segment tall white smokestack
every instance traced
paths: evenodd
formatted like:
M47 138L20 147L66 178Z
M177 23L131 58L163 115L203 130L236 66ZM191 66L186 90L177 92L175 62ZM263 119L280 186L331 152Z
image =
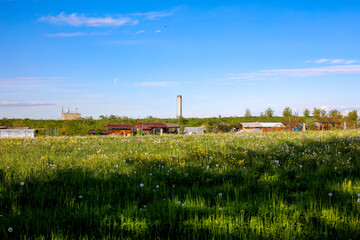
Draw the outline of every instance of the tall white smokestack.
M182 97L183 96L179 95L177 97L177 118L182 118Z

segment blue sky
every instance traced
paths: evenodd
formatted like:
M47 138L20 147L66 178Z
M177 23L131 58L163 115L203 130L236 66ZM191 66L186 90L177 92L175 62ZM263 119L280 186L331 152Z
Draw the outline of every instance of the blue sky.
M281 115L283 108L289 106L301 114L304 108L322 107L328 110L338 109L345 113L350 110L360 110L360 47L360 1L333 0L321 1L255 1L92 1L0 0L0 118L60 119L61 107L78 108L82 115L97 118L101 115L112 114L137 118L150 115L158 117L176 117L176 95L183 95L183 117L242 116L248 107L254 116L271 106L277 115Z

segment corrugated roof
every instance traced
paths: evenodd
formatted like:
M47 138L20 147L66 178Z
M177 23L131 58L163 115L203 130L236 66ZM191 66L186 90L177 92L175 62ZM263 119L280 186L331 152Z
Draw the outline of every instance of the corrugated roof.
M245 122L240 124L245 128L285 128L285 126L280 122Z
M181 126L178 124L166 124L167 126L167 128L178 128Z
M160 122L141 122L137 123L137 128L142 129L160 128L167 128L167 124Z
M261 122L259 123L262 127L271 128L285 128L285 126L280 122Z
M242 123L239 123L245 128L258 128L263 127L259 124L261 123L255 122L246 122Z
M132 129L132 125L130 124L107 124L107 128L110 129Z

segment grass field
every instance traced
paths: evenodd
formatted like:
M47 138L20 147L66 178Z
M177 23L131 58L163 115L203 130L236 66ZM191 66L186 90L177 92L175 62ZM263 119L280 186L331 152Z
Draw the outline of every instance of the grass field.
M54 137L30 139L0 139L0 239L294 239L360 239L360 130L293 133L249 134L227 134L196 136L153 136L124 138L118 137Z

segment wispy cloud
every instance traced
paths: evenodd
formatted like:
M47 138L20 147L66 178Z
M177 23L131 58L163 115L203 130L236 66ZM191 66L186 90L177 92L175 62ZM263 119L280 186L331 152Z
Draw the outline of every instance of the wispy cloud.
M161 31L162 30L157 30L153 33L160 33Z
M237 80L250 80L248 81L257 80L271 80L282 79L295 78L317 76L329 75L342 74L360 74L360 65L337 65L335 66L331 66L315 68L290 69L282 69L266 70L262 70L254 72L233 74L228 74L228 79Z
M59 33L45 34L45 36L50 37L65 37L63 38L71 37L88 36L97 36L108 35L111 33L109 32L77 32L65 33L61 32Z
M42 22L47 22L53 24L61 24L74 26L78 27L82 26L95 27L117 27L130 24L137 24L139 20L134 20L129 17L125 17L121 16L115 17L108 16L104 17L88 17L84 14L79 14L77 13L67 14L63 12L57 15L50 15L38 18L38 20Z
M170 16L174 15L174 12L182 8L180 7L178 7L171 10L163 11L152 11L144 13L135 13L130 15L137 16L143 16L147 19L152 20L157 20L161 18Z
M139 19L146 20L157 20L166 17L174 15L175 11L176 11L182 8L178 7L171 10L163 11L153 11L142 13L119 14L114 16L109 15L101 17L91 17L84 14L75 13L67 14L62 12L57 15L50 14L47 16L43 16L37 19L40 21L49 23L56 24L69 25L79 27L83 26L92 27L118 27L126 25L135 25L139 23ZM142 33L143 30L138 32L138 33Z
M354 110L360 109L360 105L353 105L351 106L340 106L339 109L342 110L353 110L356 109Z
M175 82L138 82L133 84L136 86L145 87L166 87L175 86L179 85Z
M55 105L57 104L44 102L33 101L29 102L25 102L7 101L0 101L0 107L5 107L9 106L16 107L24 107L41 106Z
M117 85L119 78L115 78L113 81L114 85Z
M139 31L136 32L137 35L145 32L145 30L141 30Z
M304 62L311 62L320 63L318 64L323 63L340 64L350 64L354 63L359 62L359 60L347 59L336 59L320 58L322 59L314 60L307 60Z

